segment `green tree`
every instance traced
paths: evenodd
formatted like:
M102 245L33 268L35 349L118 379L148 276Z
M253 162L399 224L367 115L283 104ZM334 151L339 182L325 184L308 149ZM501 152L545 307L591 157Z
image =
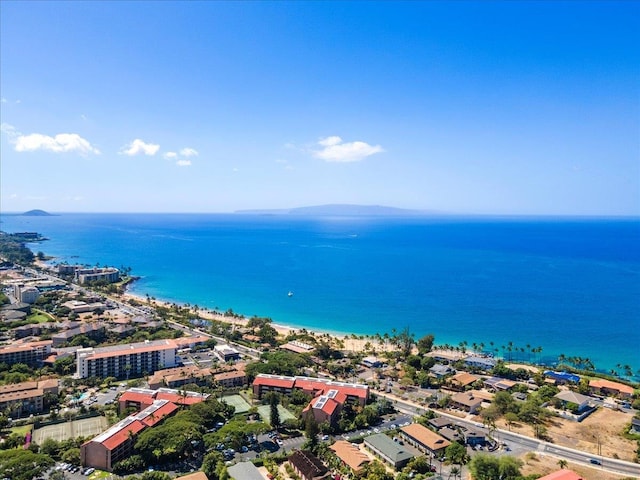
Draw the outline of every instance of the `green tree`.
M421 355L424 355L432 350L435 338L433 334L427 334L419 339L417 343L417 347Z
M469 465L469 468L475 480L500 480L500 464L498 458L483 454L478 454L473 457Z
M274 393L271 393L269 401L270 409L270 424L273 428L277 430L281 425L281 421L279 411L278 412L279 399L278 395Z
M0 478L9 478L13 480L32 480L40 476L54 464L54 460L45 454L35 453L27 449L12 449L10 450L0 451Z
M207 476L209 480L219 480L217 473L220 465L224 465L224 457L220 452L214 451L209 453L204 457L202 465L202 470Z
M452 464L461 465L465 465L468 461L469 457L467 453L466 447L456 442L452 442L445 450L445 454L446 456Z
M317 448L318 441L319 427L317 421L316 421L312 411L309 411L306 416L305 421L305 435L307 439L307 445L310 450L315 452Z

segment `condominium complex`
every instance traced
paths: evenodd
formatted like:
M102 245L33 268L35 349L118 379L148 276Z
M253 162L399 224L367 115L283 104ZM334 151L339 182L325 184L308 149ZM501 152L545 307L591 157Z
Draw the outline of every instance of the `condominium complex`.
M11 345L0 347L0 363L4 363L8 365L19 363L23 363L32 367L40 367L45 359L50 355L52 342L50 339L45 341L41 341L21 343L15 343Z
M58 394L58 387L59 383L57 379L48 380L25 382L0 386L0 410L15 418L33 414L39 414L45 412L45 395L49 393L55 396Z
M133 376L139 376L152 373L159 369L176 366L176 344L171 340L158 340L96 348L85 348L77 350L77 367L76 374L78 378L97 377L106 377L110 376L118 378Z

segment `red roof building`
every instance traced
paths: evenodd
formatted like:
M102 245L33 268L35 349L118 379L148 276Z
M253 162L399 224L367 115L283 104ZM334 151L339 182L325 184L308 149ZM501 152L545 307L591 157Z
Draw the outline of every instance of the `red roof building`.
M585 480L584 478L571 470L562 469L540 478L537 480Z

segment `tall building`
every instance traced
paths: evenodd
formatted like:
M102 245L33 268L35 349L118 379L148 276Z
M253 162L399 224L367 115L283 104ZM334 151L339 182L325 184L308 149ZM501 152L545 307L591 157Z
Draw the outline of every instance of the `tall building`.
M77 350L77 369L76 374L78 378L97 377L106 377L111 376L117 378L133 377L152 373L160 369L176 366L176 344L171 340L158 340L96 348L85 348Z

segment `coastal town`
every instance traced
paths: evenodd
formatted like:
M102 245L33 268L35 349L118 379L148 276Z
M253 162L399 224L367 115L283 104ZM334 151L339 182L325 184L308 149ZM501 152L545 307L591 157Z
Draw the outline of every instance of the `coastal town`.
M621 365L612 373L597 372L586 358L562 356L554 366L538 365L538 347L521 347L525 355L511 356L519 347L513 344L497 348L483 344L439 345L432 334L417 339L408 327L372 335L337 335L276 325L270 318L252 317L132 295L125 287L134 279L128 269L55 263L40 253L34 255L23 245L39 239L36 233L4 234L0 277L0 478L15 480L40 478L81 480L102 478L212 480L476 479L610 480L640 478L640 393L630 365ZM10 239L19 247L5 249Z

